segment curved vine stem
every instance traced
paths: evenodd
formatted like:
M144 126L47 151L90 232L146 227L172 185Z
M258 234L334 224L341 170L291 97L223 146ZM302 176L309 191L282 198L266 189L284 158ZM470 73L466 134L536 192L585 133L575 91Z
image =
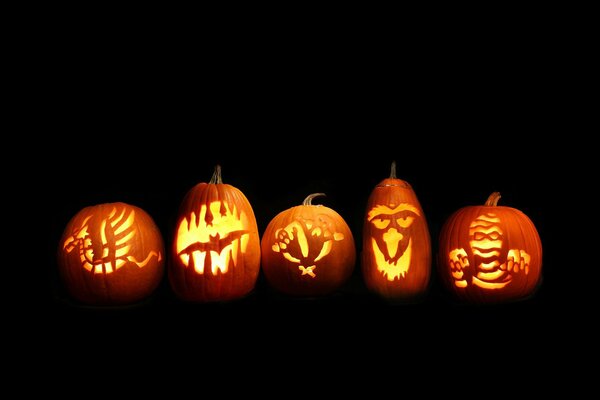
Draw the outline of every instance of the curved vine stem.
M311 206L312 204L312 199L314 199L316 197L322 196L326 196L326 194L324 193L313 193L306 197L307 198L303 201L302 205L307 206Z
M485 206L490 206L494 207L498 205L498 201L499 201L501 197L500 192L493 192L488 198L486 202L485 201Z

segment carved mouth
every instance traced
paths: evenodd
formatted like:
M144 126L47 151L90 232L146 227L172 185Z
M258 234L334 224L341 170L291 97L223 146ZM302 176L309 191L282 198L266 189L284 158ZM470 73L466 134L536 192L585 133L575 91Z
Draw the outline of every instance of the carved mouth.
M403 254L394 262L388 262L383 252L379 248L375 239L372 239L372 244L374 251L375 259L378 271L382 273L386 277L388 281L393 281L396 279L404 278L410 266L412 247L412 239L410 239L407 247ZM394 255L396 254L398 247L398 242L395 243ZM388 249L391 250L390 245L386 243L388 245Z
M209 250L201 250L193 247L206 247L207 243L198 243L187 248L179 254L181 260L186 267L192 265L196 273L201 274L205 274L205 266L210 266L210 273L213 275L228 273L230 266L235 268L235 258L232 254L236 254L239 250L240 240L236 240L225 246L221 251Z
M214 201L208 206L202 205L199 214L192 212L188 218L184 218L179 225L177 233L176 246L177 255L185 267L192 267L196 273L217 275L226 273L238 264L238 258L246 252L250 236L249 231L243 228L248 227L248 221L246 216L243 212L239 212L235 206L231 207L225 203Z
M192 266L197 274L203 274L209 270L204 266L209 266L211 275L224 274L236 266L237 254L246 247L249 236L247 232L241 230L229 233L225 238L220 239L218 234L208 242L196 242L191 244L179 253L180 260L187 267Z

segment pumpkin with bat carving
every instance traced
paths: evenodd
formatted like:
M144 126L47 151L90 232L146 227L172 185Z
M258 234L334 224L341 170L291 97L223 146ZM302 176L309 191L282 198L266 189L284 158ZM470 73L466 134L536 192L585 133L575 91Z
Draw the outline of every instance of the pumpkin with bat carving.
M390 177L381 181L372 191L368 201L363 231L362 262L362 270L366 285L372 291L387 299L413 301L422 296L427 291L431 270L431 252L430 237L425 216L415 193L410 184L396 177L396 166L394 161L391 167Z
M449 217L440 234L439 259L439 273L447 288L461 300L474 303L495 303L518 300L532 295L540 283L542 262L542 247L539 235L532 221L522 212L514 208L497 205L501 195L494 191L483 206L470 206L462 208Z
M222 181L220 166L217 166L210 183L199 183L188 192L181 205L174 235L169 266L169 278L172 288L179 298L185 301L204 302L233 300L245 296L254 288L260 268L260 244L257 224L252 207L244 194L238 189Z
M72 297L84 303L96 305L122 305L136 302L150 295L158 285L164 272L164 246L161 234L151 217L143 209L124 203L108 203L85 208L75 215L68 224L59 243L58 254L58 265L61 278Z
M325 194L317 193L308 196L300 206L293 207L280 213L271 220L264 233L261 244L262 266L267 282L276 289L287 294L302 296L315 296L329 294L343 285L352 273L356 259L354 240L350 229L342 217L334 210L325 206L312 204L312 199Z

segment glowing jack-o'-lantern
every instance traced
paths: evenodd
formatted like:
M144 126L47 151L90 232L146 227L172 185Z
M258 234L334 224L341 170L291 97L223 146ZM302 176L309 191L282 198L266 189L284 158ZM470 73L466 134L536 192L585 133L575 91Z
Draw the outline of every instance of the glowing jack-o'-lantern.
M58 264L61 277L69 293L76 299L85 303L99 305L116 305L132 303L147 297L158 285L164 272L164 247L161 234L151 217L140 208L123 203L109 203L85 208L72 218L65 229L59 245L58 254Z
M267 226L261 242L262 265L265 276L270 285L284 293L307 296L322 295L332 292L341 286L350 276L354 267L356 255L353 236L347 224L339 214L330 208L320 205L312 205L313 197L325 195L318 193L309 195L300 206L293 207L277 215Z
M440 234L439 264L440 274L447 287L460 298L477 303L500 302L520 299L533 294L541 279L542 251L541 241L535 226L525 214L515 208L496 206L501 195L496 191L489 197L484 206L476 206L464 207L452 215L445 224Z
M390 177L380 182L374 189L369 197L363 231L362 266L363 275L368 288L386 298L398 300L414 300L425 293L429 282L431 267L431 254L430 237L425 217L415 193L408 183L396 177L396 165L392 163Z
M209 183L199 183L188 192L181 205L173 242L169 270L169 276L172 288L182 300L201 302L232 300L246 295L254 288L260 267L260 245L257 225L253 210L248 200L240 190L222 182L220 166L216 166L213 177Z

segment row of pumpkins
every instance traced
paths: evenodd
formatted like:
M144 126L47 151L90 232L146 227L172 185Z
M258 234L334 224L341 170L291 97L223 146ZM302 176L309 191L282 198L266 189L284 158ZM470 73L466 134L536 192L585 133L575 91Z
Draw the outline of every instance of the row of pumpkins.
M323 194L312 194L300 205L279 213L268 225L261 241L251 204L240 190L223 182L218 165L210 182L198 184L189 191L181 204L172 245L169 250L168 276L172 288L181 300L195 302L227 301L246 296L254 287L261 267L268 283L281 292L298 296L318 296L334 292L350 277L356 261L356 251L352 233L343 218L331 208L312 204L312 199ZM109 203L86 208L73 217L66 227L58 248L58 264L62 281L75 299L88 304L111 305L133 303L150 295L162 279L166 257L162 236L151 217L140 208L122 203ZM483 206L471 206L460 209L449 218L441 231L438 263L440 276L448 288L461 299L477 303L511 301L532 295L540 281L542 255L541 240L531 220L518 209L497 206L500 194L494 192ZM385 298L397 300L415 300L427 290L431 272L431 252L430 237L425 217L415 193L407 182L397 178L393 162L390 176L375 187L368 200L364 224L361 266L367 287Z

